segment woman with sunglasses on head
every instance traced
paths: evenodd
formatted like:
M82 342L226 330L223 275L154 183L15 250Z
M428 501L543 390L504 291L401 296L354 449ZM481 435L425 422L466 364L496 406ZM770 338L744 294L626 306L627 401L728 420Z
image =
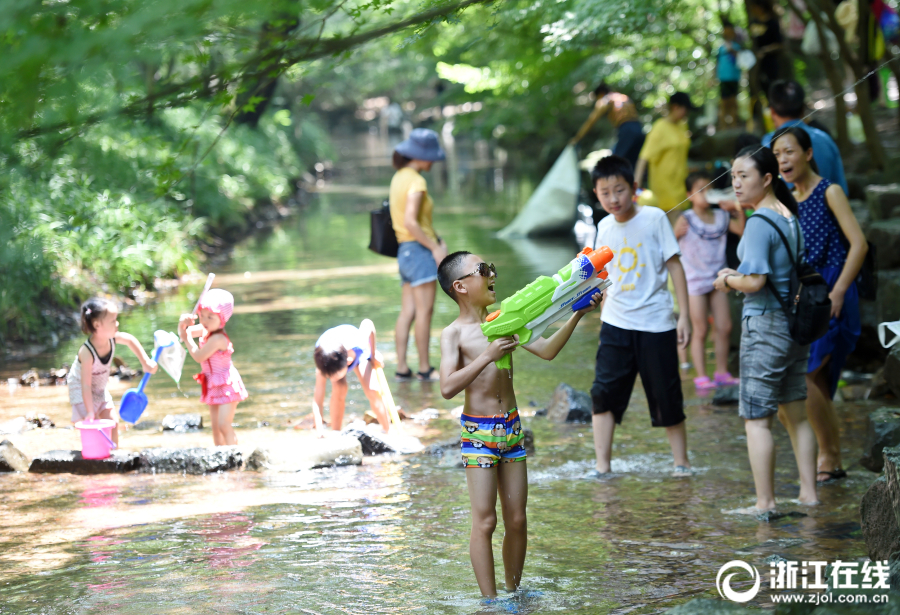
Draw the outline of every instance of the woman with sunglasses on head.
M393 154L393 166L397 170L391 182L389 199L392 223L399 244L398 261L402 286L402 303L395 330L397 361L396 377L400 380L409 380L414 376L407 362L407 351L410 327L415 323L415 335L418 354L418 367L417 378L422 381L435 381L439 378L429 361L430 332L435 298L438 265L447 255L447 245L436 235L432 224L433 202L428 192L426 182L420 173L431 169L433 162L446 159L435 131L418 127L412 131L409 138L397 145Z
M737 251L741 262L737 271L728 268L721 270L714 284L716 289L727 293L732 290L744 293L740 355L740 385L739 416L744 419L748 452L757 497L755 506L730 511L736 513L758 515L776 510L774 489L775 448L772 430L773 417L777 415L789 434L800 478L799 504L818 505L816 489L816 439L806 415L807 386L805 376L810 348L799 344L791 337L787 318L774 291L784 298L788 293L793 265L791 259L804 250L804 239L797 218L797 202L778 173L778 162L770 150L751 146L739 152L732 165L732 182L738 203L755 211L747 222Z
M806 260L824 277L831 290L832 316L827 334L811 345L806 378L808 391L807 414L818 441L817 482L829 482L846 477L841 458L839 422L832 402L846 358L853 350L861 331L859 299L855 281L864 262L868 245L841 186L821 177L814 161L812 144L809 134L801 128L794 126L779 130L773 137L771 147L778 161L781 175L786 182L793 184L793 194L799 204L799 222L807 241Z

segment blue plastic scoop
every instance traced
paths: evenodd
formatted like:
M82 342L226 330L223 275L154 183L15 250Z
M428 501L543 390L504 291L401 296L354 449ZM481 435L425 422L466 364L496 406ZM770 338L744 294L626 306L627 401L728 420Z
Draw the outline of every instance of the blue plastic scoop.
M149 372L145 372L138 387L127 390L120 401L119 414L122 419L130 423L135 424L149 403L146 395L144 389L151 375ZM160 355L164 349L174 344L175 340L165 331L157 331L154 335L157 348L153 357L154 362L158 362Z

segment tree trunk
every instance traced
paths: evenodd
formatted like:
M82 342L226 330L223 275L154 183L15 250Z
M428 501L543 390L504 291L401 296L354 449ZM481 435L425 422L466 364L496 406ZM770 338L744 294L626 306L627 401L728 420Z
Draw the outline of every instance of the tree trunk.
M834 15L834 7L830 0L806 0L813 18L819 24L821 20L819 12L826 14L828 18L828 26L836 37L843 57L851 68L856 82L854 88L857 95L857 111L860 117L865 135L867 148L871 157L872 167L879 170L883 170L885 165L885 152L872 113L872 108L868 85L865 79L866 73L864 62L867 49L861 46L859 54L855 54L846 42L843 28L838 24ZM866 3L866 12L860 14L860 21L867 20L869 15L868 6Z
M763 112L758 81L759 63L758 61L748 73L750 100L750 120L748 128L748 132L756 132L756 126L764 126L763 117ZM753 0L745 0L744 4L748 22L748 25L752 19L750 7ZM751 47L754 51L758 51L751 35L750 39Z

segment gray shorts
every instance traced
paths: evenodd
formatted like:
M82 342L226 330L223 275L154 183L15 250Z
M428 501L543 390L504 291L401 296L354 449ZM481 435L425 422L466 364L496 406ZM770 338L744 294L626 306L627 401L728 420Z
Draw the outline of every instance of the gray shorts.
M783 312L779 309L762 315L745 317L742 322L742 331L740 353L740 394L739 415L745 419L757 419L769 417L777 413L778 405L806 399L807 395L806 376L809 352L809 346L800 346L790 337L787 319Z
M398 251L398 264L402 284L409 284L414 287L437 280L437 265L431 252L417 241L400 243Z
M95 419L112 419L112 410L115 408L113 402L107 400L102 396L94 394L92 398L94 406ZM84 402L72 404L72 423L86 420L87 416L87 412Z

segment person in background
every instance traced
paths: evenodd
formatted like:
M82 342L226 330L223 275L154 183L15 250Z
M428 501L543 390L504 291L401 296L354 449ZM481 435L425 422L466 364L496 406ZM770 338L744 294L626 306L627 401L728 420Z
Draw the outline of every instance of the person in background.
M757 498L754 506L729 512L756 515L775 510L775 446L772 430L773 417L777 415L789 434L800 479L799 504L817 505L816 480L816 439L806 415L806 376L809 348L794 341L789 332L788 320L778 299L768 287L767 282L783 297L788 294L792 268L791 257L779 233L786 237L791 253L796 254L803 250L803 237L797 218L798 206L789 189L779 175L778 161L769 149L750 147L740 152L732 165L732 181L738 203L755 211L747 221L739 248L741 263L737 270L726 268L720 271L714 285L717 290L727 293L733 290L744 293L740 355L740 385L739 416L745 420L748 453Z
M778 17L772 0L751 0L749 7L750 18L749 31L754 43L758 60L757 80L760 91L767 96L771 86L779 77L779 56L784 45Z
M822 177L815 171L814 148L809 134L797 125L777 131L772 141L772 150L778 160L782 179L793 184L793 194L799 205L799 222L806 239L806 259L825 279L831 289L832 315L827 334L811 344L807 378L808 397L806 404L807 414L818 441L817 478L818 482L829 482L846 477L846 472L842 467L839 421L832 402L846 358L854 349L861 332L859 299L855 281L864 262L869 246L841 187Z
M637 110L633 102L627 95L617 92L612 92L606 84L602 82L593 90L596 101L593 111L570 142L573 145L581 140L601 117L607 116L612 125L617 131L617 140L611 153L623 157L635 166L645 139L643 128L638 118Z
M409 138L397 145L393 154L393 166L397 170L391 181L389 201L392 223L399 245L398 260L402 289L401 309L395 328L397 363L397 380L409 380L414 376L406 361L410 327L415 323L415 336L418 353L418 367L417 378L422 381L436 381L437 375L429 360L430 333L436 292L437 266L447 255L447 246L437 235L433 227L433 202L421 172L430 170L434 161L445 160L445 154L439 143L438 135L433 130L418 128L412 131Z
M729 231L737 235L742 235L746 217L743 210L737 203L730 201L720 202L720 209L712 209L706 197L706 189L712 181L712 175L702 171L689 174L686 184L692 208L684 213L675 224L674 231L682 254L681 261L686 275L691 320L693 331L690 349L697 376L693 379L697 392L702 393L717 387L735 385L740 382L730 374L727 369L732 323L727 295L715 291L713 284L719 271L726 267L726 236ZM709 326L708 318L711 311L713 318L716 367L713 380L706 375L706 339Z
M688 206L684 183L688 174L687 160L691 141L686 119L689 112L695 109L687 93L676 92L670 97L667 116L656 121L651 129L641 150L634 174L634 180L639 188L649 168L649 188L657 199L658 207L668 214L676 208L684 208ZM676 214L669 218L675 219Z
M336 326L324 332L316 342L314 353L316 372L313 406L313 413L317 435L322 438L325 434L322 412L328 380L332 382L332 393L330 403L330 426L333 431L340 431L342 427L346 398L349 387L347 376L349 372L355 371L374 416L385 433L389 433L390 423L380 384L375 370L383 366L383 359L375 347L376 334L374 323L368 319L364 319L358 328L348 324Z
M717 53L717 76L720 82L720 95L721 99L720 112L720 128L730 128L736 126L739 120L737 98L740 88L741 71L737 64L737 54L741 47L737 40L734 26L730 21L723 19L722 24L723 30L722 34L724 41L719 47Z
M802 119L806 112L805 93L801 85L795 81L779 80L772 84L769 93L769 101L772 119L777 130L785 127L798 126L809 134L813 148L815 161L820 175L831 182L840 186L846 195L849 192L841 156L837 146L833 139L826 133L805 123ZM765 135L762 142L764 146L770 147L775 131Z

